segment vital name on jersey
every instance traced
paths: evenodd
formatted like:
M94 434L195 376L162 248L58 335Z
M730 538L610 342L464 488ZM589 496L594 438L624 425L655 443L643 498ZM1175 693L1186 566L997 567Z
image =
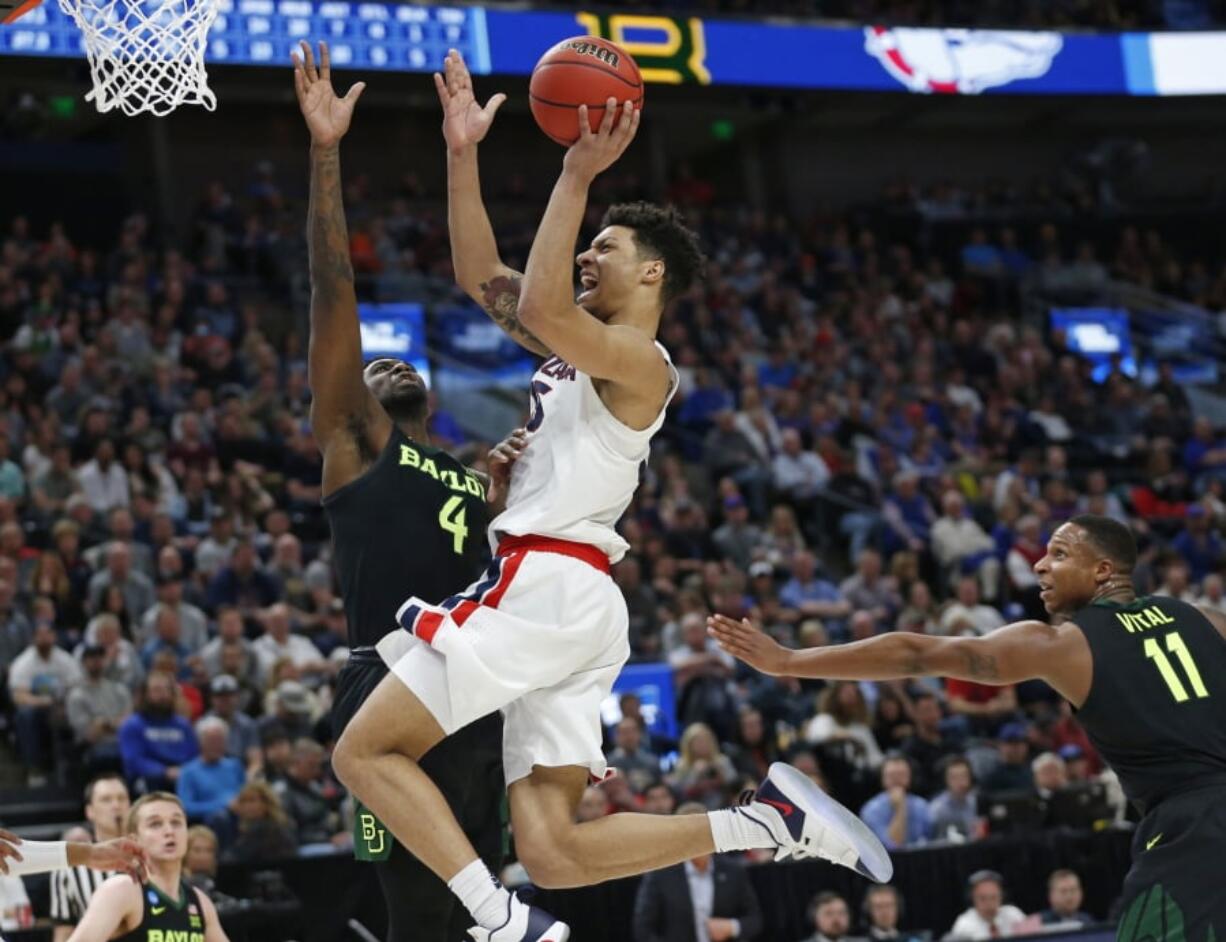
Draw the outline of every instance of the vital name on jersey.
M483 498L485 494L484 486L474 474L466 471L462 479L455 470L447 468L439 469L433 458L425 457L416 449L406 444L401 444L399 466L412 468L430 476L435 480L445 484L452 490L461 493L467 493Z
M1155 606L1149 606L1138 612L1116 612L1115 616L1131 634L1164 625L1174 624L1175 620Z
M576 368L557 356L550 356L537 371L546 376L556 379L573 381L576 377Z

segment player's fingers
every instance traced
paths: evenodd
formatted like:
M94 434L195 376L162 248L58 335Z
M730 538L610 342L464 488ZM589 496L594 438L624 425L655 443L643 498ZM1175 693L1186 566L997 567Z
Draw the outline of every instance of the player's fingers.
M502 105L507 100L507 96L503 93L496 93L489 101L483 110L484 117L492 119Z
M446 81L441 74L436 72L433 76L435 86L441 105L446 108L449 98Z
M10 842L12 844L18 844L22 843L22 839L16 834L4 829L0 829L0 841Z
M599 134L603 136L608 136L612 131L617 115L618 109L615 97L610 96L606 101L604 115L599 128Z
M320 77L322 81L330 81L330 56L328 47L326 42L321 40L319 44L320 50Z
M296 94L301 105L306 95L306 78L300 61L295 56L294 82Z
M9 872L9 868L7 862L0 856L0 875L4 875L7 876Z
M591 137L592 133L588 113L588 109L586 104L581 104L578 108L579 134L581 139Z
M313 52L309 43L302 41L301 46L304 56L304 67L307 79L308 86L318 79Z
M344 97L344 101L352 107L356 104L364 91L366 86L366 82L357 82L352 86Z
M619 110L618 123L618 130L624 138L631 130L633 121L634 107L633 102L627 100Z

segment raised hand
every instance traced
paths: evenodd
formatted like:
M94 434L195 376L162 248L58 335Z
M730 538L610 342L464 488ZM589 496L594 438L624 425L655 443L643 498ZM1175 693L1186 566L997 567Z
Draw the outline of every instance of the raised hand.
M443 124L443 134L448 148L455 153L478 143L486 136L497 111L506 100L506 94L497 93L482 107L477 103L472 86L471 76L461 54L452 48L444 59L443 74L434 73L434 81L444 113Z
M724 615L714 615L707 619L708 634L716 640L723 650L765 674L776 675L786 672L786 664L790 652L756 627L747 618L739 622Z
M504 500L509 487L512 467L521 455L527 443L527 434L525 429L518 427L488 453L487 464L490 484L486 497L488 503L497 504Z
M614 97L607 99L604 117L598 130L592 133L586 105L579 105L578 112L580 138L568 150L564 159L564 168L589 182L615 162L627 148L636 134L640 120L640 111L628 100L620 108Z
M146 860L144 851L135 841L128 838L117 838L109 841L87 845L85 865L93 869L107 871L117 871L126 873L139 883L145 879L145 868Z
M324 146L336 145L348 130L354 108L366 86L364 82L355 83L343 98L338 98L331 85L330 60L327 44L321 41L319 45L320 61L317 69L311 46L303 40L300 45L303 54L293 53L295 86L298 101L312 138L313 144Z

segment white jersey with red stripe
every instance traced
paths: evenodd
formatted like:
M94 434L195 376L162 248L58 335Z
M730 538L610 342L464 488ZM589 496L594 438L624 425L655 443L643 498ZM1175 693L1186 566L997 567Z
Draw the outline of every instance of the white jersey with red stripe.
M639 483L640 466L648 458L650 441L663 423L667 406L677 387L678 374L665 348L656 342L669 368L670 384L666 399L654 421L644 430L631 429L614 416L600 398L590 377L554 355L545 361L533 376L531 391L532 407L527 429L529 436L525 449L513 467L506 509L490 525L490 541L495 550L501 535L537 535L597 546L615 563L629 547L614 527L628 506Z

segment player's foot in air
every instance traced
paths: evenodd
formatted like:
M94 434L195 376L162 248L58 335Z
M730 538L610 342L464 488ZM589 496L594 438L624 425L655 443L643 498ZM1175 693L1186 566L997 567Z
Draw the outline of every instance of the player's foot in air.
M778 844L775 860L817 857L850 868L875 881L882 883L889 881L893 873L892 861L876 835L855 815L824 792L802 773L790 765L778 762L773 764L751 800L736 810L767 828Z
M475 942L567 942L570 937L570 928L543 910L520 901L517 895L513 893L509 895L508 913L506 920L503 924L491 930L480 927L474 927L467 931Z

